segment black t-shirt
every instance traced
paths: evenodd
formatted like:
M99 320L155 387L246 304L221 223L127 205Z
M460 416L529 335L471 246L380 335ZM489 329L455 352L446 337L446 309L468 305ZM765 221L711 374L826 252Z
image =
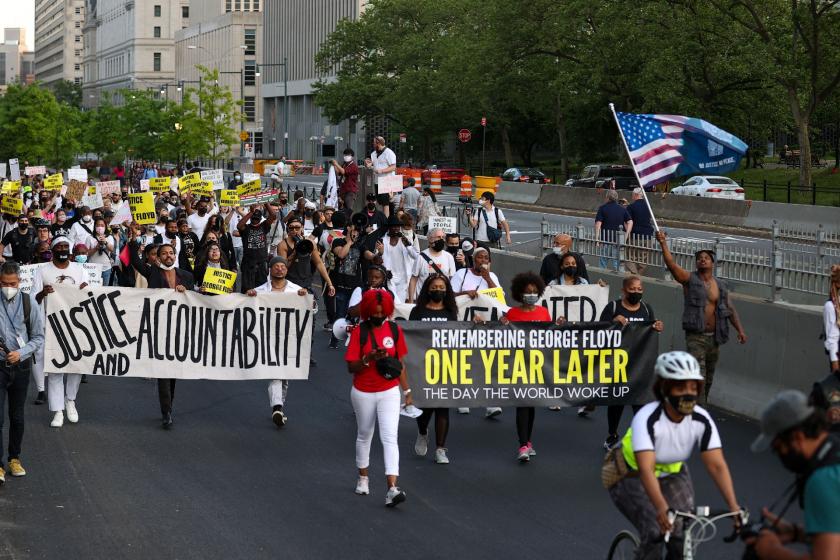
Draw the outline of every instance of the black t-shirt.
M600 321L612 321L616 316L621 315L625 317L630 322L656 321L653 308L643 301L640 304L639 310L631 311L624 307L621 298L608 304L602 312Z
M415 306L410 313L409 320L432 321L432 322L443 321L457 321L457 312L451 312L444 308L439 310L430 309L425 307Z
M19 264L30 264L35 249L34 234L34 229L30 227L25 234L21 234L18 228L7 233L1 243L5 246L11 246L12 250L12 259Z
M181 238L182 246L182 250L186 252L186 258L191 259L195 259L196 257L197 247L199 242L198 238L195 234L191 232L187 232L186 234L178 234Z
M268 255L268 242L267 235L272 225L267 221L263 221L260 225L256 226L247 225L244 231L240 232L243 244L243 259L247 259L248 262L258 262L261 260L266 260Z

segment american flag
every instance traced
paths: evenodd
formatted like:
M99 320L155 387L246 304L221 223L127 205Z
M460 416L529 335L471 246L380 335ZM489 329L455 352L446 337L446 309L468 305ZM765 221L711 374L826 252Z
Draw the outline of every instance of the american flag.
M673 176L684 159L679 149L683 146L682 136L685 129L686 117L670 115L638 114L617 112L616 115L627 144L628 150L643 187L658 184Z

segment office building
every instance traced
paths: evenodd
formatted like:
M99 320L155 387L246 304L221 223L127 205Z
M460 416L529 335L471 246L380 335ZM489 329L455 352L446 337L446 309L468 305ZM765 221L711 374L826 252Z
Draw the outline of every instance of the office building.
M26 37L24 28L5 28L3 32L3 41L0 45L0 88L14 82L31 83L34 79L34 71L33 66L34 54L26 49Z
M34 50L35 76L44 85L51 86L63 80L81 84L83 79L82 66L83 39L82 34L82 25L84 20L85 0L35 0L35 46Z

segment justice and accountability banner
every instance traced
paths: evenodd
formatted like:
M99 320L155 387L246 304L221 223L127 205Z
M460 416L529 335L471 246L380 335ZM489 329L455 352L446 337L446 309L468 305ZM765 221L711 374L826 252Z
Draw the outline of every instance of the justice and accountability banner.
M435 322L399 322L405 335L408 351L405 362L414 401L418 407L551 406L634 404L649 401L655 361L658 353L658 338L650 323L631 323L622 328L613 323L581 323L559 326L548 323L519 323L504 325L499 323Z
M191 292L179 293L174 290L117 288L78 289L70 286L54 285L54 292L47 297L46 322L45 369L47 373L70 373L132 377L229 380L282 379L308 379L313 320L313 297L280 293L262 294L252 297L238 294L207 296Z

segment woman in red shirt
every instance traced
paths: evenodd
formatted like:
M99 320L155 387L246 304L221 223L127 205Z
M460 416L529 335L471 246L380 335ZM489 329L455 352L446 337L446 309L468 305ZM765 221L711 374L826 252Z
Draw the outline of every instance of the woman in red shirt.
M353 386L351 390L351 400L357 419L356 462L359 473L355 493L362 495L370 494L368 472L370 449L376 422L378 421L383 452L388 490L386 494L385 505L391 508L404 501L407 495L396 486L399 473L399 453L397 438L400 411L401 389L407 406L412 404L411 390L408 385L403 359L407 352L404 334L399 326L387 319L394 311L394 299L387 290L371 289L364 293L359 308L362 321L358 327L352 331L345 358L349 371L353 376ZM380 371L376 361L388 357L397 358L403 369L399 377L387 379Z
M508 324L514 322L552 322L548 309L537 304L545 289L545 284L540 276L532 272L525 272L516 275L512 281L511 290L512 298L521 305L510 308L506 314L500 319L503 324ZM516 407L516 422L519 441L519 448L516 456L520 462L528 462L536 453L531 442L535 413L535 407Z

